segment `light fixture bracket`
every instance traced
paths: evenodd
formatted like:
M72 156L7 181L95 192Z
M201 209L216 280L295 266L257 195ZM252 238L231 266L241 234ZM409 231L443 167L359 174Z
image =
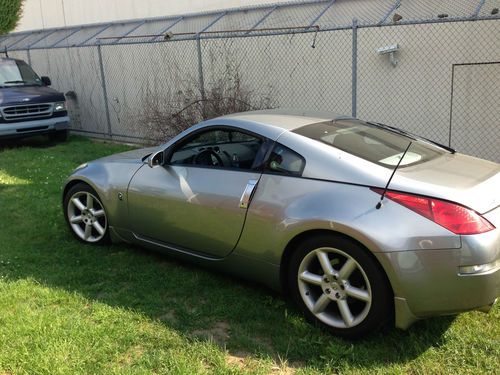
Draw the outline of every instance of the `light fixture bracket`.
M398 49L400 48L398 44L397 43L395 44L389 45L382 47L378 48L376 51L379 55L388 54L389 56L389 61L393 67L397 67L398 61L395 56L395 53L400 50Z

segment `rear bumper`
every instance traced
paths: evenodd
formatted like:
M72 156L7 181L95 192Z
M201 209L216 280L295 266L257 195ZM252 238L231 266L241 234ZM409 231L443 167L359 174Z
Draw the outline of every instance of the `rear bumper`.
M21 122L9 123L0 123L0 138L15 138L48 133L59 130L64 130L69 129L69 119L68 115L63 117L58 117Z
M396 326L403 329L407 328L417 319L433 316L444 315L449 315L472 310L489 311L500 295L500 230L498 229L479 235L461 236L462 247L458 249L424 250L404 251L374 254L387 272L395 296Z

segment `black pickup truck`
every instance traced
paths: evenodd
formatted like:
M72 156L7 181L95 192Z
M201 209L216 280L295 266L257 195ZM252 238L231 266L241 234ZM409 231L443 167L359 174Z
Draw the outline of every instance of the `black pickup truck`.
M49 87L52 83L48 77L39 77L25 61L11 58L0 58L0 139L11 138L17 138L42 134L48 134L51 139L62 141L67 140L69 125L69 119L67 111L65 98L63 94Z

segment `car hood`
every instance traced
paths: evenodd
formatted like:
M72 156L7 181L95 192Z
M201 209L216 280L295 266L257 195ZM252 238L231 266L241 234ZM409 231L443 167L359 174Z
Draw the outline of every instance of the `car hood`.
M500 205L500 164L457 153L455 154L448 154L431 161L412 167L408 167L399 169L390 185L389 189L405 191L444 199L456 202L471 208L480 213L484 213Z
M0 106L15 105L21 104L26 105L26 104L65 101L65 98L63 94L47 86L9 86L9 87L0 87Z
M107 162L130 163L143 163L143 159L158 149L158 147L148 147L150 148L145 148L133 150L111 155L97 160L97 162Z

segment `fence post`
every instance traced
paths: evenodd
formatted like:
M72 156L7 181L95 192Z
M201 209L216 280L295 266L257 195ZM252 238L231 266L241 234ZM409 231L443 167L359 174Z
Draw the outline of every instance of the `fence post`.
M352 94L352 117L357 117L357 39L358 21L354 17L352 25L352 88L351 86Z
M104 99L105 110L106 114L106 118L108 129L108 134L109 138L112 138L112 132L110 116L108 99L106 83L103 63L101 45L99 41L97 45L98 55L98 59L101 78L101 83Z
M206 98L205 91L204 77L203 70L202 53L200 36L199 33L196 37L197 48L198 66L198 75L200 88L200 92L202 101L202 109L203 117L205 117L205 102Z
M452 134L453 114L453 109L454 89L454 80L455 68L455 64L452 64L451 85L450 102L449 119L450 117L449 124L448 145L448 147L451 147Z
M30 66L32 66L31 55L29 47L27 50L27 54L28 64Z

